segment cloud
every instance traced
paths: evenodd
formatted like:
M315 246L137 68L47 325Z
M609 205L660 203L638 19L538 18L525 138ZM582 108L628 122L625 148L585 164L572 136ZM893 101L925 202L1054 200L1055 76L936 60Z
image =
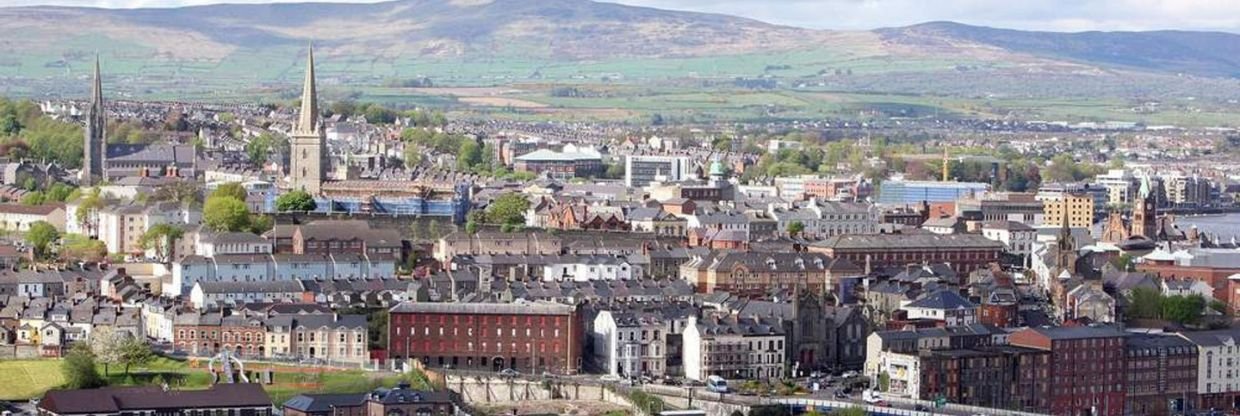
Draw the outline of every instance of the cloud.
M1240 1L1235 0L636 0L608 0L625 4L681 10L729 14L748 17L777 24L826 29L868 29L909 25L929 21L948 20L971 24L1018 29L1062 31L1106 30L1143 30L1164 29L1240 31ZM239 3L304 2L308 0L0 0L5 5L57 5L117 8L168 7L226 2ZM313 0L335 2L368 3L377 0Z

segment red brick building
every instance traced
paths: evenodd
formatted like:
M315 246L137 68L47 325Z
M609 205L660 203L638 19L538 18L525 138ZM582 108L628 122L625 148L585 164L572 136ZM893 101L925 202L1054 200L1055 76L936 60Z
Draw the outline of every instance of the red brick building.
M265 357L266 333L262 320L257 317L249 317L244 314L225 316L218 312L202 314L195 312L175 316L173 326L173 342L174 348L192 355L205 356L212 355L223 350L228 350L241 357Z
M1055 327L1029 328L1013 333L1009 338L1010 345L1049 351L1048 380L1045 397L1049 399L1049 413L1056 415L1080 415L1121 416L1125 415L1126 382L1126 338L1128 334L1117 326L1078 326L1074 327Z
M846 259L858 265L867 265L872 268L881 267L901 267L911 264L934 263L949 263L956 272L963 274L988 267L989 263L996 263L1005 249L1003 243L988 239L979 234L961 234L945 235L922 233L907 234L838 235L810 245L808 251L823 253L834 258Z
M986 407L1012 409L1045 409L1046 402L1037 400L1037 390L1045 385L1049 352L1036 349L1006 346L994 346L972 349L926 350L920 351L920 397L928 399L944 398L951 403Z
M1019 320L1018 316L1019 310L1019 306L1015 303L983 303L979 306L978 317L978 322L1005 328L1017 326Z
M545 303L519 304L491 303L411 303L405 302L390 309L388 347L389 358L416 358L429 367L444 367L492 371L512 368L525 373L536 374L546 371L555 374L574 374L580 369L583 339L583 328L574 306Z
M1197 402L1197 370L1198 354L1196 346L1187 340L1176 335L1156 335L1145 334L1131 336L1126 340L1127 356L1126 373L1127 398L1125 406L1128 414L1154 416L1180 414L1189 409L1201 409Z

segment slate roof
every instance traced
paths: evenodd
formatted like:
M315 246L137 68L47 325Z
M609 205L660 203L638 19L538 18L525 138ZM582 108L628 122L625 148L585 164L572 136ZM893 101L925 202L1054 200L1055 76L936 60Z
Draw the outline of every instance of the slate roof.
M698 328L703 337L709 337L717 335L743 335L747 336L778 335L784 334L782 325L777 318L764 318L728 316L722 317L705 317L697 322Z
M192 164L195 159L195 152L192 145L155 144L146 145L110 144L107 148L106 160L112 162L164 164L176 163L182 165Z
M39 404L39 408L60 415L91 414L116 414L122 412L141 410L220 408L237 407L270 407L272 403L260 384L217 384L206 390L181 390L164 391L158 387L112 387L89 390L55 390L47 392Z
M300 281L293 280L291 281L267 281L245 282L217 281L201 281L197 282L203 292L208 294L231 293L275 293L298 292L304 291L304 287Z
M951 290L939 290L928 294L914 301L906 306L906 308L917 308L947 310L964 309L976 308L978 306L956 292Z
M976 234L959 234L945 235L922 233L904 234L839 235L811 244L815 247L854 250L869 249L917 249L925 247L930 247L940 249L986 248L1001 250L1005 247L1001 242L991 240Z
M1127 336L1128 334L1119 327L1110 325L1096 325L1098 326L1048 327L1040 327L1028 329L1042 334L1050 339L1061 340Z
M1178 334L1198 346L1208 347L1229 346L1240 345L1240 328L1227 329L1211 331L1191 332L1183 332Z
M574 308L568 305L548 303L417 303L403 302L389 309L391 313L438 313L455 314L502 315L506 314L519 315L567 315L572 313Z

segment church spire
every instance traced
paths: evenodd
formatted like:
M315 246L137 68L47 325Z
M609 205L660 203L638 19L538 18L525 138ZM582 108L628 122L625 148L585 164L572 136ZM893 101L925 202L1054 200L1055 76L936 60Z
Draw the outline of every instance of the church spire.
M101 76L101 69L99 56L96 55L93 78L92 93L91 106L100 109L103 107L103 98Z
M315 82L315 76L313 46L311 45L309 49L301 102L300 116L297 131L304 133L313 133L318 131L318 115L317 94Z
M80 186L92 186L106 179L106 150L106 112L103 100L101 67L99 56L96 55L93 78L91 98L86 110L86 124L84 132L83 164L79 179Z

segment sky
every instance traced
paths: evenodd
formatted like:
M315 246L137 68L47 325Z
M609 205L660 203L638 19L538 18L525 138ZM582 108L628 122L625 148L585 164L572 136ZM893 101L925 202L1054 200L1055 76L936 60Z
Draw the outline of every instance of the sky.
M900 26L930 21L949 20L964 23L1016 29L1060 31L1177 29L1190 30L1214 30L1240 33L1240 0L609 0L620 3L678 10L720 13L747 17L778 24L823 29L866 29ZM151 7L169 7L218 3L223 0L0 0L0 5L53 5L122 8ZM226 0L234 3L304 2L309 0ZM363 3L375 0L318 0L322 1Z

